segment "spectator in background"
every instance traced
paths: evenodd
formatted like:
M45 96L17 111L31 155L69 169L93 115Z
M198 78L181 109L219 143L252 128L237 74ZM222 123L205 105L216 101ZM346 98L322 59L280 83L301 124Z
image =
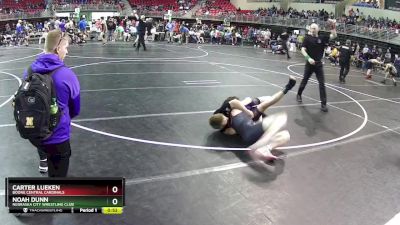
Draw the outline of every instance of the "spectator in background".
M362 51L363 54L365 54L371 51L369 49L366 43Z
M85 34L86 32L87 22L85 16L86 15L83 15L78 25L78 27L80 31L80 32Z
M16 42L15 44L16 46L21 45L21 41L23 41L25 37L25 32L24 25L22 20L19 20L16 26Z
M50 31L55 29L55 19L57 18L51 18L48 23L49 32Z
M8 22L5 26L6 32L6 34L11 34L11 28L9 23Z
M371 50L372 58L376 58L381 56L380 55L376 45L373 45L373 48Z
M384 62L386 63L390 63L392 58L392 55L390 51L390 49L389 47L384 55Z
M100 27L101 33L100 33L102 40L103 46L106 45L107 41L106 37L107 31L107 25L105 19L104 21L104 17L101 17L100 23Z
M173 42L174 31L175 27L175 21L171 22L172 21L169 21L166 26L167 33L167 37L168 43Z
M43 38L45 41L48 35L48 30L44 29L42 33L42 35L39 39L39 46L41 43Z
M180 43L183 43L183 38L185 41L187 45L189 41L189 30L184 23L182 23L180 29L181 34L181 38Z
M196 36L197 36L198 43L202 44L205 43L204 36L204 31L202 30L200 30L196 32Z
M299 34L297 38L297 46L299 49L302 45L304 40L304 36L301 34Z
M59 18L56 17L54 23L54 29L59 29L59 26L61 22L60 22Z
M236 27L233 27L232 25L231 29L232 43L232 45L236 45L237 43L237 37L236 35L237 31Z
M151 37L151 40L155 41L155 35L156 31L155 27L153 30L153 22L152 18L147 18L145 22L146 29L146 33L145 38L147 41L148 37Z
M329 56L329 60L331 61L331 65L336 66L338 62L338 59L337 61L339 54L339 52L337 47L335 45L334 47L333 45L332 50Z
M358 54L360 51L360 45L357 41L353 54L357 54L356 53Z
M62 19L59 25L59 27L62 33L63 31L63 33L66 32L66 26L65 28L66 22L65 24L65 19Z
M397 71L397 75L399 78L400 74L400 57L397 53L395 56L394 63L393 63Z
M114 41L114 34L116 27L116 25L112 17L110 17L109 19L108 17L107 25L107 29L108 33L107 37L107 41Z

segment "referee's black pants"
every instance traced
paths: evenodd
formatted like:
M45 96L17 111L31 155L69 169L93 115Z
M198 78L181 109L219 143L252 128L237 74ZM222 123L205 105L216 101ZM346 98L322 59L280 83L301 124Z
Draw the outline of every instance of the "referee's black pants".
M347 62L340 62L340 78L344 79L347 75L349 71L350 64L349 62L345 63Z
M143 49L146 50L145 41L144 36L145 38L145 33L140 33L138 34L139 36L137 48L138 51L140 47L142 43L143 46Z
M70 140L68 140L58 144L53 144L45 145L36 143L31 141L31 142L37 149L41 160L46 159L47 157L48 169L48 177L66 177L68 172L69 166L69 160L71 153Z
M288 60L290 57L288 47L288 42L286 41L282 43L282 46L286 53Z
M304 75L298 90L298 95L300 95L301 96L311 75L315 72L319 85L320 98L321 102L322 105L326 105L327 101L325 85L324 80L324 75L323 66L322 62L316 62L316 64L312 65L307 62L305 66L305 68Z

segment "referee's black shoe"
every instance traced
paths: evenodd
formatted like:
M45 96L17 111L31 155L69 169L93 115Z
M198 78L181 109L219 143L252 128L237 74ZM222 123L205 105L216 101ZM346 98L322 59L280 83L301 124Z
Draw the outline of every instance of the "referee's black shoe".
M301 95L297 95L296 98L298 103L302 103L302 99Z
M328 109L326 105L325 104L321 104L321 111L326 112L328 112Z

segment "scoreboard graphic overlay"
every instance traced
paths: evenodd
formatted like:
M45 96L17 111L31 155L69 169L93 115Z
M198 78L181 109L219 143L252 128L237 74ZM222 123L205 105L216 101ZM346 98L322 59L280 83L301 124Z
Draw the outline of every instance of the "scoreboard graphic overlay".
M10 213L92 213L115 214L122 214L125 203L125 178L6 178L6 189L5 201Z

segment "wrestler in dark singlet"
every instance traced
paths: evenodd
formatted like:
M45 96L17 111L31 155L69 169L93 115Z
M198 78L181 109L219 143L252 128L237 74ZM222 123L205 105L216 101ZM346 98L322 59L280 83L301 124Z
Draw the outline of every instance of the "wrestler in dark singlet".
M251 144L255 143L264 133L265 132L263 128L262 123L261 121L255 122L245 113L243 112L232 117L230 127L231 127L240 135L244 142Z
M227 117L228 117L228 122L224 128L219 131L224 132L226 129L231 127L232 118L231 117L231 111L232 109L230 104L228 103L231 101L235 99L239 100L239 98L235 96L230 96L232 97L228 97L223 103L220 108L216 110L213 114L221 113L222 114ZM253 112L254 116L252 120L254 121L258 121L262 115L263 118L264 117L266 117L266 115L258 110L257 105L259 105L261 103L260 99L256 98L253 98L251 102L249 104L245 105L246 108Z

